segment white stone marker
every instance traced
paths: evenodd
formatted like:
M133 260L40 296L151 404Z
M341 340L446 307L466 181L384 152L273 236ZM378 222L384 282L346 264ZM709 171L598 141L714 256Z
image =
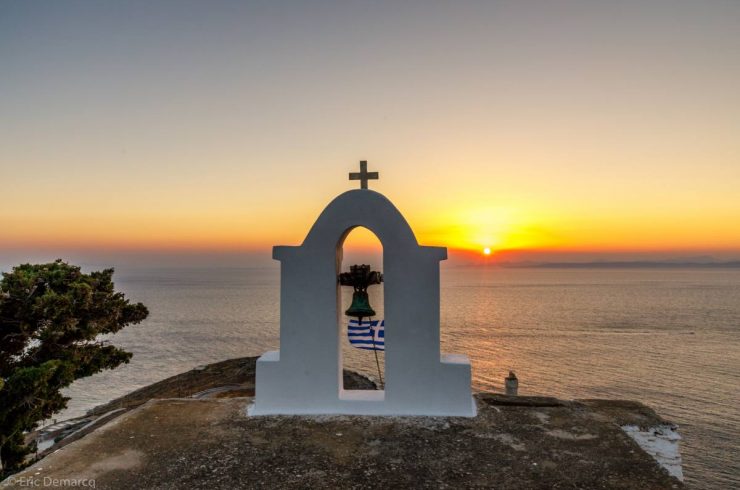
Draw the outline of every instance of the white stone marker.
M369 174L365 164L355 180L362 180L363 189L347 191L334 199L323 211L300 246L275 246L272 257L281 261L280 350L267 352L257 360L255 404L248 410L250 415L287 414L425 415L432 416L475 416L476 409L471 392L471 367L467 356L440 354L439 262L447 258L447 248L420 246L404 217L386 197L366 188L368 178L378 178L376 173ZM338 276L342 260L342 245L349 232L357 226L366 227L376 234L383 246L385 325L385 391L343 389L341 340L346 336L347 320L343 314Z

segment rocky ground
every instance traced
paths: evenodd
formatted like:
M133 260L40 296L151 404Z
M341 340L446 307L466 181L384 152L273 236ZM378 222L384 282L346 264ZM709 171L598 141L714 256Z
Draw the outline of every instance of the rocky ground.
M209 489L264 488L397 488L596 489L600 488L643 489L684 488L620 429L627 424L645 428L665 424L652 410L636 402L595 400L565 401L542 397L510 397L493 394L476 395L479 413L475 418L439 417L358 417L352 416L272 417L249 417L245 414L252 397L156 399L155 392L144 389L101 411L130 407L122 415L58 450L2 484L10 488L39 487L46 482L94 482L96 488ZM224 384L242 386L245 362L235 360L217 367L235 375ZM201 385L193 380L188 391L203 392L220 384L213 380ZM177 387L164 381L162 393Z
M91 410L85 416L59 422L29 434L27 438L29 442L36 441L38 446L38 456L42 457L78 439L95 430L103 424L153 399L180 398L225 398L254 395L255 371L257 357L247 357L227 360L199 367L144 387ZM344 370L344 385L346 389L374 390L378 387L373 381L353 371Z
M227 360L199 367L142 388L106 404L99 406L88 412L89 415L103 414L112 410L122 408L134 408L152 399L194 397L200 397L200 394L212 389L227 386L232 389L222 392L222 396L254 396L255 371L257 357L246 357ZM376 389L376 385L369 379L352 371L344 370L344 384L347 389Z

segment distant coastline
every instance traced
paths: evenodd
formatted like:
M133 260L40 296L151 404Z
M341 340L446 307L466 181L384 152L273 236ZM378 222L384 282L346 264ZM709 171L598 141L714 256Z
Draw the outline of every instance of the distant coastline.
M713 269L732 268L740 268L740 261L710 262L659 261L593 261L591 262L504 262L493 264L497 267L508 268L539 268L562 269L579 269L598 268L621 269L650 268L660 268L664 269L675 268L709 268Z

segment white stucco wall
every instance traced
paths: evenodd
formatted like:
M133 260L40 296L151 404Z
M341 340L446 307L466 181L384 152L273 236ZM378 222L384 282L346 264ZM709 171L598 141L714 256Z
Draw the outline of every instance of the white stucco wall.
M471 392L471 367L466 355L445 356L440 353L439 282L439 262L447 258L446 248L420 246L407 222L387 197L371 190L353 190L340 195L326 207L300 246L275 246L272 255L281 265L280 350L266 353L257 362L255 403L250 409L250 414L355 414L378 415L447 415L474 416L476 411ZM343 306L339 304L338 278L343 240L356 225L366 227L376 234L383 245L385 322L385 392L343 390L340 338L344 335Z

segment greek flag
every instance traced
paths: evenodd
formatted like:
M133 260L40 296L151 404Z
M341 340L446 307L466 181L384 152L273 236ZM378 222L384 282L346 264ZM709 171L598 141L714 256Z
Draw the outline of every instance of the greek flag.
M348 338L352 346L360 349L384 351L384 320L369 320L360 322L356 319L350 319L348 326Z

